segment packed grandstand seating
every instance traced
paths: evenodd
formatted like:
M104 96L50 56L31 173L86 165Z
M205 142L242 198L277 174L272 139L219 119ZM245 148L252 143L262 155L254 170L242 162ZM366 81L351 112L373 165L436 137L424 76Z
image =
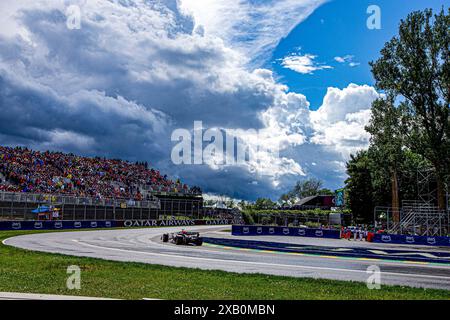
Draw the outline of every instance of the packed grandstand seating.
M34 151L20 147L13 148L0 146L0 191L39 193L48 194L65 194L74 196L98 198L121 198L139 200L143 200L143 194L155 192L181 193L188 194L201 194L200 188L187 186L178 180L174 181L163 175L157 170L148 167L148 163L133 163L121 160L100 158L91 158L57 152L47 152Z

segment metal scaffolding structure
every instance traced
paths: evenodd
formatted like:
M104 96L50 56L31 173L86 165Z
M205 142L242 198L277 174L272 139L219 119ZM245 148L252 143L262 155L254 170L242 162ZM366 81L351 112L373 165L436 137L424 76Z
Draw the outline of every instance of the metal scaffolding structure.
M402 208L380 207L374 208L374 220L376 228L385 230L389 233L428 236L447 236L450 232L450 213L449 196L447 192L447 207L443 210L437 206L437 197L436 178L435 171L430 168L418 168L417 173L417 200L412 200L402 201ZM395 222L393 218L394 211L400 213L400 218L399 222Z
M413 201L405 201L403 204L403 208L402 217L400 225L400 233L405 234L414 234L430 236L443 236L448 234L449 220L449 212L446 210L441 210L437 207L427 202Z
M437 196L436 177L435 172L433 168L426 167L422 167L417 169L417 194L419 202L431 205L437 203Z
M437 207L420 201L404 201L402 208L397 209L400 214L400 222L396 223L393 219L393 209L389 207L376 207L374 211L374 219L376 228L384 230L392 234L401 234L427 236L447 236L450 231L449 219L450 211L446 210L441 210Z

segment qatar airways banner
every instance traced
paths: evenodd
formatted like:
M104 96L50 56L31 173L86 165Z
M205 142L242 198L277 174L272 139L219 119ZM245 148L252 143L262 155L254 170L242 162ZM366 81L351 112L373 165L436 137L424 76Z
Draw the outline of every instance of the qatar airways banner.
M114 220L108 221L100 220L102 221L89 221L85 220L75 221L70 221L66 220L62 221L0 221L0 230L47 230L70 229L84 229L109 228L158 227L176 227L206 225L230 225L234 223L240 223L243 221L224 219L218 219L216 220L122 220L118 221Z
M131 220L119 221L122 223L122 227L130 228L133 227L159 227L186 226L209 225L226 225L239 224L243 222L239 220L224 219L204 220L195 219L197 220L177 220Z

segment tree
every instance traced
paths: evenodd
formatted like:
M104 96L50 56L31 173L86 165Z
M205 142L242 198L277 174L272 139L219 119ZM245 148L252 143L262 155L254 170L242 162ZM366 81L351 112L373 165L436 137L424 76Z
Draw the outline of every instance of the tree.
M275 209L277 205L275 205L277 204L270 199L266 198L258 198L255 203L254 208L254 209L259 210L264 210Z
M400 98L404 114L405 123L408 127L406 138L407 145L412 151L421 155L432 163L436 172L438 195L438 204L441 209L445 208L444 182L449 173L450 159L450 108L449 104L450 96L450 32L450 15L443 10L437 15L433 16L432 10L419 11L411 13L406 19L401 21L399 29L399 35L390 40L381 51L381 58L375 62L371 62L372 72L376 81L376 87Z
M327 188L322 188L321 190L320 188L318 195L335 195L335 192Z
M225 204L227 208L232 209L236 207L236 204L234 200L232 199L230 199L226 201Z
M292 197L291 196L289 193L286 193L281 195L278 201L282 206L287 205L289 205L291 202Z
M392 174L388 167L380 157L378 151L374 151L374 145L371 145L368 150L352 155L350 160L347 164L347 173L349 177L346 181L346 194L347 204L356 218L370 222L373 218L372 214L375 206L388 206L392 202ZM429 163L421 156L414 153L408 149L404 149L401 159L401 162L397 163L398 199L410 200L417 198L417 168L422 167L429 167Z
M350 159L347 163L347 173L349 177L346 181L346 188L348 196L348 204L355 217L368 222L373 220L373 211L374 207L373 196L374 192L372 184L371 169L371 162L368 155L368 151L360 151L355 155L351 155Z
M314 196L319 195L322 188L323 182L320 180L315 178L311 178L306 180L300 181L297 182L291 193L294 196L301 199L310 196Z
M240 210L244 210L249 208L250 206L246 201L242 200L238 203L238 207Z
M399 210L400 206L399 189L399 170L404 158L404 132L402 124L402 108L394 106L394 97L390 94L388 97L375 100L372 105L370 124L364 129L371 134L371 145L369 149L369 157L374 160L378 168L386 172L390 176L391 186L391 206L393 210L393 216L394 222L400 222Z
M331 190L326 188L322 188L323 183L320 179L311 178L306 180L298 181L291 191L281 195L278 202L281 206L290 205L294 205L298 200L309 196L324 195L334 195L334 192Z

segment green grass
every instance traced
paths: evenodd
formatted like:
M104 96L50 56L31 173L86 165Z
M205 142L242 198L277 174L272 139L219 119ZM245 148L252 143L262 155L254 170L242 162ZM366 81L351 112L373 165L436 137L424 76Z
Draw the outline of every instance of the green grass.
M261 275L239 274L217 271L205 271L196 269L178 268L138 263L127 263L107 261L99 259L73 257L56 254L38 253L6 246L0 244L0 291L52 294L77 295L129 299L155 298L164 299L214 299L218 300L235 299L401 299L450 299L450 291L383 286L381 290L368 290L363 283ZM71 265L78 265L81 269L81 290L66 290L66 268ZM12 236L33 233L24 231L0 231L0 241Z

